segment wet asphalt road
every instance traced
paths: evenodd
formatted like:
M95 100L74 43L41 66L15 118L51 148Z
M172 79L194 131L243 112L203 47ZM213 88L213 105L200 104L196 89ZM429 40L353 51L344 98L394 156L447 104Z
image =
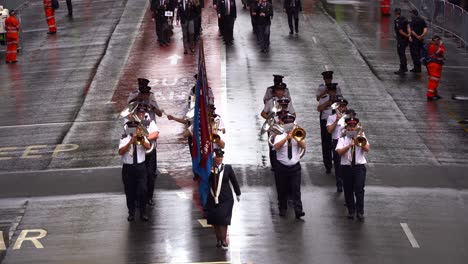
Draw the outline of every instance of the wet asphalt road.
M443 78L441 92L446 100L428 104L424 97L425 78L397 77L392 73L397 61L390 21L380 19L376 5L369 1L340 1L340 5L324 5L318 1L305 1L299 35L289 36L286 17L278 1L274 1L275 9L271 38L272 46L269 55L260 53L251 30L248 14L238 6L239 15L235 27L235 45L227 49L223 46L217 32L216 20L209 4L204 11L203 34L210 85L214 91L217 111L223 118L227 128L225 161L234 165L243 189L242 201L235 208L233 224L230 232L231 248L226 252L215 249L211 229L202 227L198 220L202 216L196 202L187 146L181 135L183 127L162 118L157 121L162 134L158 144L160 176L156 188L156 204L149 224L127 224L117 151L117 140L122 132L117 113L124 107L128 92L135 90L137 77L148 77L161 105L168 113L183 115L186 110L186 99L196 71L197 55L183 55L180 28L176 26L172 46L161 48L156 43L153 24L145 0L123 1L74 1L75 17L71 20L65 17L65 5L57 12L58 36L47 36L41 1L33 1L22 10L24 49L16 65L0 64L1 89L0 94L0 198L0 227L13 232L3 263L85 263L149 263L219 261L250 263L441 263L463 263L467 256L463 249L466 238L466 189L468 185L465 175L467 155L466 128L455 121L463 116L468 116L466 104L449 101L450 93L463 93L468 82L462 71L467 64L466 53L452 52L445 73L451 78ZM342 198L334 193L334 177L325 174L321 161L318 116L314 92L321 80L320 72L333 69L344 94L363 122L372 147L367 181L366 206L367 221L363 224L346 221ZM283 73L292 95L300 124L307 132L307 153L303 160L303 198L306 214L305 221L297 223L290 214L287 219L279 219L276 209L273 178L269 170L266 138L259 137L263 93L276 73ZM22 230L47 229L42 249L36 249L29 241L19 250L11 249ZM413 248L400 223L407 223L421 248ZM61 195L45 198L9 198Z

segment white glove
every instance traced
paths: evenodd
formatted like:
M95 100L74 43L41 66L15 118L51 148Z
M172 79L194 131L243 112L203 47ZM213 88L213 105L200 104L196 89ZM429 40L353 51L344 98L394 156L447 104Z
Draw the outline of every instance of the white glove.
M240 194L239 196L235 196L237 197L237 201L240 202Z

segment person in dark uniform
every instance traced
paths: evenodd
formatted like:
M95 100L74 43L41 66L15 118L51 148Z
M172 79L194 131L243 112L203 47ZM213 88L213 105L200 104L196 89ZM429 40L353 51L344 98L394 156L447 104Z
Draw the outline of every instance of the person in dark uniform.
M138 90L131 92L127 100L127 104L135 101L141 103L139 104L144 104L148 105L150 118L152 120L156 120L156 115L161 118L163 110L158 106L156 99L155 94L150 91L152 87L148 86L150 80L143 78L137 78L138 86Z
M257 43L259 43L259 39L257 29L258 22L257 24L258 19L258 15L257 10L261 3L260 4L260 0L252 0L249 6L250 13L251 19L252 29L257 38Z
M284 76L280 75L273 75L274 79L273 78L274 84L275 85L267 87L263 100L264 102L264 104L269 100L275 96L274 92L275 86L280 85L278 84L283 83L283 80ZM285 97L291 100L291 97L289 93L289 87L288 89L286 84L286 89L285 87L284 91L283 97Z
M195 37L194 33L196 13L196 8L192 0L182 0L178 3L177 10L177 15L176 20L180 22L183 38L184 54L187 54L189 49L194 54L195 41Z
M342 134L345 128L344 117L351 116L355 116L354 110L350 109L349 112L347 108L348 102L345 98L341 98L333 101L339 105L337 109L335 114L330 115L327 120L327 131L331 134L332 140L332 148L333 166L334 164L336 182L337 192L341 193L343 190L343 179L340 173L340 164L341 156L337 153L335 149L338 141Z
M281 120L285 131L284 134L276 135L274 141L274 147L277 153L277 164L275 170L275 178L278 198L279 214L281 216L285 216L287 211L287 207L288 193L292 200L296 218L299 219L305 215L302 206L300 184L301 186L301 181L300 148L305 149L305 140L297 141L293 139L292 130L293 132L294 126L295 116L291 114L283 115Z
M131 120L126 123L127 131L131 130L135 132L133 133L124 134L120 140L118 152L121 158L123 164L122 171L122 178L124 185L127 206L129 215L127 219L130 222L135 220L135 201L138 201L140 213L140 218L144 221L148 221L148 216L146 212L146 208L147 176L147 172L145 164L145 150L150 149L151 145L147 138L142 136L142 132L138 122Z
M227 231L228 227L231 223L232 211L234 203L234 198L232 194L232 190L229 183L231 183L234 189L234 191L237 197L237 201L240 201L241 191L232 166L227 164L223 164L224 151L220 149L214 149L214 155L215 153L213 168L209 178L210 194L208 197L205 209L206 209L207 223L213 225L217 240L216 246L219 247L227 248L229 244L227 240Z
M412 59L414 67L411 72L417 73L421 73L421 54L424 44L424 36L426 35L428 30L427 25L424 19L420 17L417 10L413 9L411 12L411 16L410 27L412 40L409 44L410 48L410 52Z
M261 51L263 53L268 53L270 44L270 32L271 20L273 17L273 7L271 3L267 2L267 0L261 0L260 6L259 4L256 9L257 19L257 34L260 45Z
M236 1L234 0L218 0L217 5L217 11L218 17L222 19L222 29L224 40L226 44L227 45L232 45L233 43L233 30L235 21L237 17L236 6Z
M171 10L170 1L168 0L151 0L151 10L153 14L154 22L155 20L156 33L160 47L164 45L169 46L170 42L170 37L168 27L169 29L169 24L165 12Z
M197 41L198 40L202 30L202 10L204 7L204 0L195 0L194 2L195 6L195 10L194 27L194 33L195 41Z
M408 71L407 66L407 61L405 52L409 42L411 41L411 36L410 32L409 23L405 17L401 15L401 8L395 8L394 11L395 18L394 23L394 27L396 36L397 44L397 52L399 57L400 63L399 71L393 72L400 75L405 73Z
M299 33L298 27L299 23L299 12L303 11L302 10L302 7L301 0L285 0L284 3L284 7L283 5L284 10L287 14L288 18L288 22L290 30L289 34L291 35L294 34L294 28L295 28L296 35L297 34ZM293 18L294 20L294 27L293 26Z
M369 152L370 148L369 142L360 147L355 144L355 139L358 134L358 127L359 119L354 117L345 119L346 127L346 135L339 139L336 148L337 153L341 156L341 160L340 171L342 174L344 182L344 189L346 205L348 209L348 219L354 219L355 212L360 221L364 221L364 189L366 177L366 160L364 153Z
M320 113L320 119L321 141L323 162L326 169L326 173L329 174L331 173L332 163L332 145L331 136L328 132L326 126L327 120L329 116L333 114L333 110L331 109L331 105L336 98L341 95L341 91L339 87L336 83L332 83L333 75L333 71L326 71L321 73L325 83L320 85L316 93L318 104L317 109Z

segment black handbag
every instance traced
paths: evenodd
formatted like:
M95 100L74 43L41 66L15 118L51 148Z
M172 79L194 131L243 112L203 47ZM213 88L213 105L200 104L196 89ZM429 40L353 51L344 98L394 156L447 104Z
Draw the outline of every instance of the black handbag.
M59 9L59 4L58 0L52 0L52 7L54 10Z

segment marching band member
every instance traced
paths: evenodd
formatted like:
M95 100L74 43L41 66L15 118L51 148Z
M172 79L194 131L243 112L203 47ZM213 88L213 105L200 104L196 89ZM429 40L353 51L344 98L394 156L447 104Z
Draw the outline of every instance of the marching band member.
M150 92L151 88L151 87L147 85L149 84L150 80L143 78L139 78L137 79L138 83L138 91L131 92L128 99L128 103L135 101L137 101L146 104L150 107L150 111L149 112L151 120L156 120L155 115L159 116L160 118L162 115L162 109L158 106L154 93Z
M332 162L332 147L331 136L328 132L326 127L327 119L332 113L331 105L338 95L341 95L338 85L335 83L331 83L332 73L331 71L322 73L324 76L325 84L323 87L322 84L317 92L317 99L319 103L317 107L317 111L320 112L320 120L321 140L323 161L327 174L331 174ZM326 88L323 92L319 92L324 87Z
M274 84L275 85L267 87L263 100L264 104L269 100L275 96L274 93L274 91L275 87L281 83L282 83L284 76L280 75L273 75L274 79L273 78ZM288 88L286 88L285 87L283 96L289 99L291 99Z
M234 203L234 199L232 194L232 190L229 183L231 183L234 189L234 191L237 197L237 201L240 201L241 191L233 169L231 165L225 164L223 162L224 150L214 148L214 155L215 153L213 168L212 172L209 177L210 193L207 200L206 208L207 223L213 225L217 240L216 247L228 248L227 233L228 226L231 224L232 211Z
M155 182L157 178L157 140L159 136L159 130L157 126L155 121L150 119L149 115L146 108L140 108L136 110L138 116L142 121L142 123L146 128L149 134L148 134L147 138L153 146L152 152L146 153L145 161L145 165L147 169L147 202L149 206L154 206L153 193L154 195Z
M337 154L335 149L339 138L341 137L343 130L345 126L344 121L343 123L339 122L347 110L348 101L344 97L333 102L339 104L335 114L329 116L327 120L327 131L331 134L332 142L332 153L335 172L337 192L343 192L343 182L342 177L339 172L340 161L341 157Z
M275 170L275 178L277 191L280 216L286 216L287 207L288 193L290 194L293 204L296 218L299 219L305 215L302 205L300 188L301 180L300 148L305 148L305 140L298 141L292 140L293 138L292 132L294 127L295 116L291 114L288 114L281 117L285 133L275 136L274 143L274 147L276 151L277 161L278 161Z
M134 133L123 134L119 144L119 154L123 163L122 172L122 178L124 185L127 206L129 215L127 219L130 222L135 220L135 201L138 201L140 213L140 218L144 221L148 221L148 216L146 212L146 191L147 173L145 163L145 150L150 149L151 145L148 139L142 135L142 131L139 122L132 120L126 123L127 129L128 131L132 130Z
M366 177L366 159L364 155L365 152L369 152L370 148L369 142L366 139L364 146L358 146L355 141L355 140L358 135L358 128L359 118L352 117L345 119L346 127L346 135L339 139L336 148L337 153L341 156L340 174L342 174L344 183L344 190L346 205L348 209L348 219L354 219L355 212L357 213L357 217L360 221L364 221L364 189Z

